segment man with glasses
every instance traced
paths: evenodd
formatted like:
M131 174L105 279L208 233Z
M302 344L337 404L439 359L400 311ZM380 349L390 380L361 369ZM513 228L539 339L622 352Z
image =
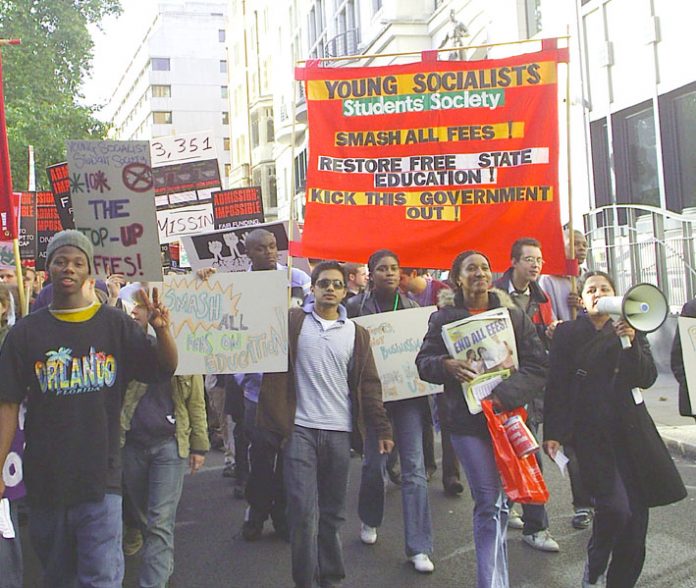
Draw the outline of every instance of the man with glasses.
M536 327L539 337L548 350L549 342L546 331L555 319L549 299L537 282L542 270L543 260L540 241L526 237L514 241L511 251L511 266L499 279L494 282L494 286L509 295L514 303L528 315ZM559 552L559 545L548 532L548 516L544 505L524 504L522 517L511 507L508 523L509 528L522 528L524 542L535 549L548 552ZM543 390L539 390L538 398L528 405L528 426L535 435L538 424L543 421ZM536 458L541 468L542 462L538 452Z
M341 305L346 293L346 278L344 268L336 261L324 261L314 267L311 278L314 301L290 310L288 327L289 357L287 374L265 374L275 385L262 388L258 409L258 425L284 439L284 477L292 557L292 573L296 588L311 588L337 585L346 575L339 532L345 518L345 507L351 446L360 450L366 425L377 432L380 453L388 453L393 447L392 432L382 401L381 384L377 373L367 330L348 320L345 308Z

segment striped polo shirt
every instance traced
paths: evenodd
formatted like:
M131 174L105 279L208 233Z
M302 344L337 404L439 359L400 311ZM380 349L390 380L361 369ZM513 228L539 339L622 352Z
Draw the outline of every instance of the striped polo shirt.
M328 321L318 316L314 311L313 303L302 308L307 312L298 339L295 367L295 378L297 401L295 424L308 428L352 432L351 405L348 379L349 365L354 352L355 324L347 318L346 309L342 306L338 306L339 318L335 321Z

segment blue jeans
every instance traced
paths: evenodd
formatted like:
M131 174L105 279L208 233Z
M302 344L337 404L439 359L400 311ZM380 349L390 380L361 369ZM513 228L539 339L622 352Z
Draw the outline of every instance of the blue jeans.
M464 469L474 503L473 523L474 529L474 538L477 560L477 588L505 588L509 587L506 541L508 510L507 499L503 491L499 473L495 462L492 445L490 440L472 436L457 435L453 434L451 438L454 449Z
M346 577L339 531L345 520L345 509L350 457L350 433L306 428L296 424L284 450L284 473L287 502L287 510L292 556L292 573L296 588L310 588L332 586Z
M16 535L15 539L5 539L0 536L0 588L22 588L23 584L23 563L17 507L15 502L10 501L10 514L13 527Z
M401 468L401 487L405 542L405 551L408 558L421 552L432 556L433 550L432 525L423 453L423 417L420 404L410 399L391 403L389 409L394 428L396 447L399 453ZM376 432L368 429L365 441L358 509L359 517L364 524L373 527L379 527L383 519L385 500L387 454L379 454Z
M44 574L44 587L49 588L74 588L76 584L80 587L101 588L121 588L124 572L124 562L122 548L122 500L120 495L106 494L102 501L83 503L69 507L30 507L29 532L34 549L43 566Z
M187 460L179 456L176 439L170 438L151 447L145 448L126 443L123 450L123 466L125 487L130 498L143 533L144 540L139 578L139 588L161 587L165 586L174 569L174 528L177 508L181 495Z

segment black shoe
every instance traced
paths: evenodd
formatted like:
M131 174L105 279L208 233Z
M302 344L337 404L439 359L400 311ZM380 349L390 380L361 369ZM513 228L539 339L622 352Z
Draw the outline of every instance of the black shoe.
M593 514L592 510L588 509L577 509L571 521L572 525L575 529L582 530L587 529L592 523L593 518Z
M242 536L245 540L250 542L258 540L262 536L263 530L263 524L259 524L255 522L251 521L244 521L242 528Z
M235 468L234 464L230 463L224 465L224 467L222 472L222 476L228 478L234 477L235 473Z
M445 481L443 485L445 494L452 496L457 496L463 493L464 488L460 480L455 477L450 477Z

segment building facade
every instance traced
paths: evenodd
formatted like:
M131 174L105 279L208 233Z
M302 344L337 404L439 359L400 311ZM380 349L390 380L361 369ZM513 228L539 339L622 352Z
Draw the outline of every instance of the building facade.
M696 294L696 258L693 248L693 220L696 216L696 69L688 66L689 27L696 16L696 5L670 0L382 0L283 0L270 4L258 0L253 9L264 12L261 42L247 44L248 71L271 72L267 87L256 81L260 98L254 102L255 84L250 85L252 105L273 104L274 136L263 152L275 164L275 213L281 218L303 218L307 152L306 105L300 84L293 81L295 64L304 59L357 56L331 65L380 65L418 59L419 51L446 47L466 47L441 54L440 59L480 59L539 49L539 44L486 47L476 46L564 36L570 52L570 86L566 125L566 97L561 95L560 190L563 224L572 216L574 227L584 230L591 243L590 265L613 272L623 290L636 281L647 280L660 285L674 308ZM237 68L231 73L244 85ZM243 0L232 0L232 6L244 4ZM394 55L404 52L416 52L408 56Z
M224 0L198 2L194 0L182 2L159 2L153 10L152 22L139 45L125 50L132 51L132 56L115 89L105 111L113 126L113 138L123 140L146 140L167 135L177 135L210 130L215 140L223 185L227 184L231 169L230 153L229 68L227 57L227 20L228 2Z
M690 24L696 17L696 7L691 3L676 3L669 0L580 0L578 8L578 30L582 45L584 98L589 139L588 144L592 170L592 192L591 207L585 217L585 229L593 246L593 264L616 274L622 289L637 281L649 281L659 285L675 309L696 294L696 267L692 237L696 211L696 68L688 66Z
M232 186L261 186L267 220L278 218L278 193L276 175L275 145L276 141L275 133L276 119L274 103L274 92L278 86L273 76L273 62L284 55L284 40L277 35L272 25L275 11L285 9L284 2L272 2L268 0L232 0L230 4L228 59L231 64L230 76L231 148L232 161L231 182ZM280 214L281 219L289 217Z

